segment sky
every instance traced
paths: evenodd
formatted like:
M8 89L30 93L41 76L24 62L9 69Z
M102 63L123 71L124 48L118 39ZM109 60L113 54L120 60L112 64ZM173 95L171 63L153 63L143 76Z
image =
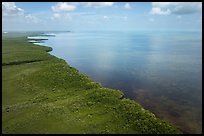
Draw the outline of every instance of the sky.
M103 30L132 31L148 30L152 31L157 30L202 30L202 2L2 2L2 31L47 31L52 30L73 31L94 30L99 31Z

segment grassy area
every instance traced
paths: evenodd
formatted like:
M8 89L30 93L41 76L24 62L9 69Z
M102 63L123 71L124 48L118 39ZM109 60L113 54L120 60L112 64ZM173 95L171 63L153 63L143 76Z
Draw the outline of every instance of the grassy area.
M157 118L154 114L144 109L137 103L129 99L123 98L124 94L120 91L107 88L103 88L100 84L95 82L84 74L79 73L77 69L70 67L65 61L47 53L51 48L28 43L26 37L34 34L28 33L19 34L17 33L9 33L2 36L2 58L3 56L2 65L2 130L3 133L137 133L158 133L181 133L178 129L166 122Z

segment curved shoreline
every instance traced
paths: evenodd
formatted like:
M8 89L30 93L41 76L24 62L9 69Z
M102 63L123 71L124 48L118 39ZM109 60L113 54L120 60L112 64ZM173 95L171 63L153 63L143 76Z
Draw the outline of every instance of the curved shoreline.
M43 49L49 58L37 63L43 64L42 70L37 71L33 74L28 73L28 77L24 77L29 84L39 87L47 89L52 88L53 92L46 92L47 96L38 96L37 104L47 105L47 101L50 99L51 104L57 105L55 101L52 101L57 98L51 96L54 95L63 94L63 99L62 99L56 100L64 103L60 108L63 112L62 114L69 115L69 114L75 117L76 111L82 114L83 112L87 111L92 113L97 112L97 114L88 114L88 116L96 119L102 116L106 118L111 115L111 119L117 121L109 124L108 121L106 125L115 124L116 129L112 126L109 127L103 130L103 125L96 127L103 132L97 132L100 133L162 133L181 133L180 131L171 125L159 119L152 113L145 109L134 101L126 98L124 98L124 94L120 91L114 89L104 88L99 84L95 82L86 75L78 72L78 70L74 68L69 66L65 61L47 53L47 49ZM79 101L75 102L75 98L73 104L79 105L81 106L71 107L66 107L70 110L67 111L62 107L68 103L63 101L64 97L68 100L74 96L79 97ZM90 133L92 130L95 134L97 129L95 131L89 128L83 130L87 133ZM56 114L60 111L52 111L51 114L57 117ZM38 67L42 67L37 64L31 63L31 65L35 65ZM47 116L48 108L43 113ZM37 46L44 47L40 45L32 44L33 46ZM8 105L4 105L3 108L7 109ZM8 131L5 127L3 133ZM44 101L44 97L48 97L48 99ZM92 119L86 119L89 123ZM46 81L46 84L45 84L40 81ZM9 109L12 109L12 106L9 106ZM69 112L73 110L74 114ZM101 115L99 114L103 111L104 113ZM99 120L95 122L100 124ZM40 106L35 108L41 109ZM85 118L81 118L82 122ZM76 123L76 127L80 124ZM120 128L116 128L118 124ZM5 114L6 115L5 111L1 111ZM125 126L125 128L120 127L121 126ZM90 109L91 106L94 109ZM78 116L81 117L81 115Z
M119 99L122 99L120 100L124 99L128 99L135 102L136 103L140 105L140 104L136 102L136 101L129 98L125 97L124 93L120 90L117 91L119 91L123 94L122 95ZM52 47L51 47L48 45L41 45L37 43L46 43L44 42L36 42L36 45L43 46L45 46L51 48L51 50L46 52L48 52L48 53L52 51L53 50ZM48 38L45 38L45 40L49 40L49 37L45 34L47 33L43 34L45 35L39 34L35 36L40 36L44 37L44 36ZM89 76L83 73L79 73L86 76L90 78ZM41 38L37 39L39 38L34 39L38 41L39 40L41 40ZM182 132L184 131L180 130L182 133L186 133L187 135L187 132ZM78 69L73 67L71 67L77 70L78 72ZM101 86L101 84L99 83L101 87L104 88L106 87ZM154 114L154 116L157 115L153 113L150 111L153 115ZM113 89L111 88L109 89L115 90L117 89ZM68 64L66 65L69 65L65 60L64 61ZM58 58L57 56L53 55L54 56ZM54 38L56 36L55 34ZM64 59L60 58L61 59L63 60ZM143 108L142 105L141 107ZM97 81L96 83L98 83ZM144 108L143 110L145 110Z

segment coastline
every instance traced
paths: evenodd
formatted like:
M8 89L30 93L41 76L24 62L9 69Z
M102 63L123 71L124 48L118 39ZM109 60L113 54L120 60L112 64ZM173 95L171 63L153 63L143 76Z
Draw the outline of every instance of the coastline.
M27 70L30 70L32 66L28 66L28 61L30 65L41 68L35 69L31 72L25 73L18 75L22 79L17 82L17 85L21 81L26 81L28 85L21 88L25 90L31 89L36 91L39 89L45 90L42 94L40 91L40 95L36 92L26 100L22 101L16 101L15 103L3 102L2 111L4 117L2 122L3 126L3 133L25 133L24 129L33 129L24 125L26 120L21 119L13 120L8 118L12 116L19 117L18 115L22 109L25 110L23 114L28 115L27 119L29 120L34 117L35 119L30 126L36 125L36 128L30 132L37 133L104 133L177 133L181 133L180 131L165 121L159 119L152 113L144 108L134 101L123 97L125 96L121 91L107 88L103 88L100 84L95 82L86 75L78 72L78 70L70 66L63 60L47 53L52 50L52 48L38 45L26 42L25 37L18 41L26 45L22 48L21 52L25 52L24 57L28 54L24 48L31 49L36 49L36 52L31 52L30 56L26 58L20 57L19 59L9 60L4 56L2 63L4 68L2 71L3 75L7 67L13 67L22 65L26 65ZM40 122L39 119L44 119L44 122L48 121L54 124L51 126L55 127L57 123L65 125L61 128L55 128L55 131L45 125L48 129L42 130L37 129ZM26 109L33 108L37 109L33 113L38 113L39 118L35 118L35 115L30 116L29 110ZM65 116L68 116L74 119L70 120ZM3 44L7 44L8 41L5 40ZM25 95L31 95L32 91ZM67 124L69 129L65 131ZM3 81L6 76L2 76ZM15 125L18 127L10 128ZM6 92L3 91L3 97ZM50 118L54 117L55 121ZM12 98L16 96L8 96ZM69 125L74 122L71 127ZM28 47L29 44L33 46ZM92 127L86 126L88 124ZM13 115L9 115L12 113L13 111Z

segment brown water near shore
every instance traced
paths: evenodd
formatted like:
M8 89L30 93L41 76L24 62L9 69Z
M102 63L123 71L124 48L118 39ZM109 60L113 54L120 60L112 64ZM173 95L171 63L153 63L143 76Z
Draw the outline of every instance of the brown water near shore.
M195 133L199 134L202 130L201 125L202 127L202 120L199 119L202 118L202 111L199 111L198 108L189 107L189 106L185 104L185 102L181 105L180 105L174 101L162 95L157 96L150 93L146 90L140 89L136 91L135 92L135 98L134 100L138 102L147 109L148 109L157 115L158 117L166 120L177 126L179 128L185 133L190 134Z

